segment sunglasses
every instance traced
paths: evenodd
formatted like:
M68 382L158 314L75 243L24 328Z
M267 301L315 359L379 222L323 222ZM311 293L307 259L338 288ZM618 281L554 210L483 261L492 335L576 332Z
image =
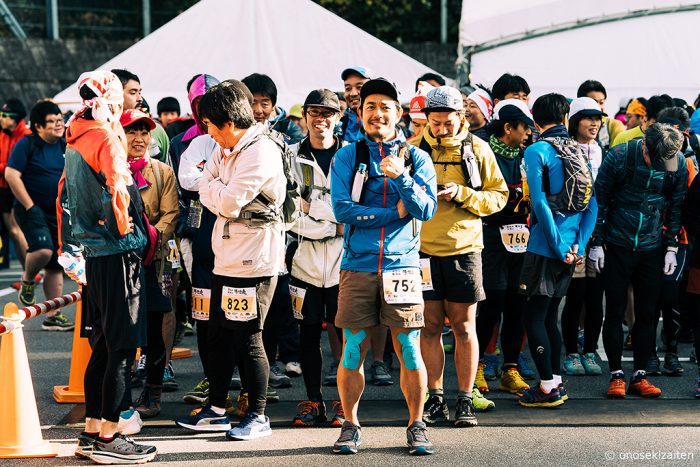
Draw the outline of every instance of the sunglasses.
M330 118L336 114L336 112L332 110L323 110L315 108L308 108L306 111L307 115L308 115L313 118L319 117L326 118Z
M5 112L0 112L0 117L17 117L18 115L17 113Z

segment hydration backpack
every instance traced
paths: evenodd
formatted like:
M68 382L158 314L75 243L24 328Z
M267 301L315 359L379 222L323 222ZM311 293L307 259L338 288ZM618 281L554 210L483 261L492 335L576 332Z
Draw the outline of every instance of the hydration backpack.
M549 176L547 166L544 167L542 184L550 208L553 212L564 211L584 211L588 206L593 194L593 180L587 159L578 143L571 138L554 137L540 139L552 145L556 151L558 159L562 161L564 174L564 184L559 193L552 194L549 185Z
M482 183L480 175L480 167L479 167L474 154L473 143L473 135L470 132L463 141L460 149L461 157L460 164L468 187L475 190L480 190L482 187ZM419 143L419 148L424 151L431 157L433 149L430 145L423 137ZM450 164L452 163L447 163L441 162L441 164Z

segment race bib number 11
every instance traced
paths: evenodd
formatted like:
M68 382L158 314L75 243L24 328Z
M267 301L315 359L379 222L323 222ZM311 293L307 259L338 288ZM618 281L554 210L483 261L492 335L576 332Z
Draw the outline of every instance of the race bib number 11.
M226 319L233 321L246 322L254 319L258 317L256 298L256 287L246 288L239 288L224 286L222 289L222 296L221 307L224 312Z
M293 312L295 319L303 320L303 316L302 312L306 289L290 285L289 287L292 305Z
M192 287L192 318L202 321L208 321L209 317L211 293L211 289L198 288Z
M382 272L384 296L386 303L391 304L418 304L422 303L422 283L420 270L416 268L408 268Z

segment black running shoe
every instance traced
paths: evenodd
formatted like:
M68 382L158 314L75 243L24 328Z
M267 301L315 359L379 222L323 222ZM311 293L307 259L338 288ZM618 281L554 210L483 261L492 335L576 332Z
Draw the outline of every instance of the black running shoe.
M651 375L652 376L657 376L661 375L660 362L658 355L654 354L654 355L650 356L649 360L648 360L646 368L646 372L647 376Z
M425 403L424 406L423 417L423 421L427 424L431 425L449 420L449 408L442 395L431 395Z
M473 402L471 398L465 398L458 398L457 401L454 426L459 427L470 427L477 426L478 422L474 414Z
M676 353L667 352L665 355L663 369L664 367L664 373L671 376L683 376L684 370L680 362Z

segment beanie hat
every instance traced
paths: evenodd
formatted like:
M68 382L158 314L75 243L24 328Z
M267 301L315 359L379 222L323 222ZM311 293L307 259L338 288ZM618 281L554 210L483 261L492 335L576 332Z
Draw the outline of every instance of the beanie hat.
M466 97L467 99L475 102L488 122L491 120L493 112L493 102L489 94L484 89L478 88Z

